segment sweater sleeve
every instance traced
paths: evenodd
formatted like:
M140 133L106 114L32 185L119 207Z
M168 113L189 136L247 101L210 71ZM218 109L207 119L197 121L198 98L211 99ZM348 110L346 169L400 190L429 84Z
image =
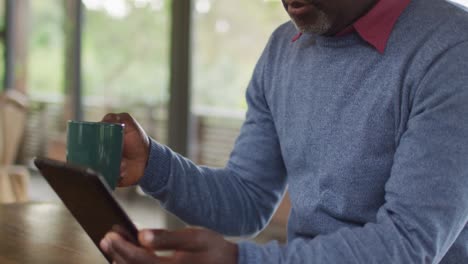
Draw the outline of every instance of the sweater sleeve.
M468 57L468 43L463 43L452 48L436 58L417 87L406 129L402 135L396 151L390 177L385 187L385 204L379 209L375 223L368 223L361 227L340 229L333 233L318 236L310 239L298 238L283 246L275 242L262 246L247 242L240 243L240 264L253 263L381 263L439 263L456 239L467 225L468 219ZM458 263L466 261L460 259Z
M197 165L153 140L151 142L149 161L143 177L139 183L144 191L160 201L165 208L190 224L207 227L226 235L236 236L252 234L261 230L270 219L284 192L286 185L285 169L274 124L263 93L263 71L265 51L257 64L246 94L249 109L226 168L213 168Z

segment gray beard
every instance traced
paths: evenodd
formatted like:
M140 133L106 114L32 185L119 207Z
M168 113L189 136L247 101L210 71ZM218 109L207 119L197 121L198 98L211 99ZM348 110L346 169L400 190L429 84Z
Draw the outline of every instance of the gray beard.
M296 22L295 22L293 18L291 18L294 23L294 24L298 30L299 31L303 33L312 33L320 35L324 34L330 30L332 26L332 23L328 17L323 11L319 10L317 19L316 23L302 26L298 26Z

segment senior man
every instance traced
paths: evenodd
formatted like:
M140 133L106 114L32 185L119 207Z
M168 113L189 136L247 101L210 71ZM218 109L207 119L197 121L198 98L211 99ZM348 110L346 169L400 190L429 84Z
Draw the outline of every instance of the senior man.
M122 122L126 124L122 187L139 183L145 192L160 200L163 206L191 225L202 226L212 230L193 228L174 231L160 230L145 230L140 233L141 248L135 247L117 234L111 232L102 240L101 247L119 263L240 263L244 264L273 263L402 263L468 263L468 17L465 11L444 0L283 0L284 5L292 20L280 26L272 35L256 66L246 94L248 109L246 118L226 168L212 168L199 166L148 137L132 117L127 114L109 114L103 120L109 122ZM234 236L254 234L267 225L287 187L289 191L292 205L288 226L288 242L285 246L274 241L261 245L246 241L237 243L228 242L219 233ZM175 249L174 256L164 257L153 254L155 249Z

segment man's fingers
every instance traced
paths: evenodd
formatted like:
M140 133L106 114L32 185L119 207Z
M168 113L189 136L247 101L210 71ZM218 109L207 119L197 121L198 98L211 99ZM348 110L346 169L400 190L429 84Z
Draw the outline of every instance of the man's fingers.
M127 169L127 164L126 160L122 160L121 164L120 165L120 170L121 172L125 172Z
M124 187L129 186L137 184L136 183L134 179L134 178L128 176L128 172L124 172L123 174L122 172L117 185L120 187Z
M154 249L159 250L178 250L197 251L206 248L209 243L209 237L210 231L204 229L192 228L188 228L176 231L159 230L144 230L139 233L139 238L140 244L145 247Z
M125 260L120 256L117 253L112 247L111 245L112 241L109 241L109 239L105 237L100 242L100 248L112 259L112 263L115 264L125 263Z
M125 124L125 127L134 123L134 121L130 114L126 113L109 113L105 115L101 121L101 122L110 123L114 123Z
M123 159L120 166L120 175L118 184L120 187L120 185L123 180L127 175L128 174L127 171L127 164L125 160Z
M109 113L105 115L101 121L101 122L110 123L120 123L120 116L119 118L118 114L113 113Z
M131 243L124 240L121 236L114 232L109 232L102 241L107 241L108 245L108 253L112 258L112 259L118 263L133 263L137 264L142 263L157 263L157 258L155 254L149 251L142 248L136 246Z
M114 232L120 236L124 240L134 244L134 245L139 246L138 240L137 242L128 231L119 225L113 225L111 229L111 232Z

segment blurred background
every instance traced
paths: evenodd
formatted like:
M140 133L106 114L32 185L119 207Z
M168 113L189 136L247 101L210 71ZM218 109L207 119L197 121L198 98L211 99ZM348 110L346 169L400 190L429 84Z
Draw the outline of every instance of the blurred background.
M15 134L21 135L14 146L14 163L28 169L27 191L23 198L29 201L60 201L31 164L32 157L47 156L61 160L65 159L66 136L66 121L72 119L99 121L107 112L129 112L137 118L149 135L199 164L217 167L224 167L242 123L246 109L244 94L256 62L273 30L288 19L280 0L83 0L0 0L0 28L3 28L0 46L0 77L5 91L15 91L25 115L24 119L10 115L4 116L3 129L13 122L19 125ZM116 190L116 196L139 227L163 227L176 228L182 226L178 219L161 209L158 202L146 196L137 188L125 188ZM272 238L284 240L288 207L287 200L268 228L256 239L261 242Z
M108 112L128 112L135 116L150 136L201 165L224 167L244 118L246 107L244 93L256 62L273 30L288 19L280 0L47 0L0 0L0 70L3 94L9 92L16 108L13 113L1 109L0 132L0 155L12 157L1 166L16 166L20 179L16 185L19 192L7 199L0 198L0 202L59 202L58 198L30 163L34 156L47 156L58 159L65 159L66 136L66 121L70 119L98 121ZM145 196L137 187L118 189L115 194L119 201L140 228L176 228L184 226L177 218L164 211L154 199ZM273 239L285 241L289 202L287 195L269 225L255 240L261 243ZM468 0L454 0L459 5L468 6Z

